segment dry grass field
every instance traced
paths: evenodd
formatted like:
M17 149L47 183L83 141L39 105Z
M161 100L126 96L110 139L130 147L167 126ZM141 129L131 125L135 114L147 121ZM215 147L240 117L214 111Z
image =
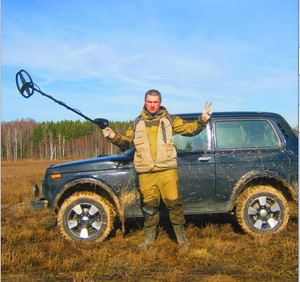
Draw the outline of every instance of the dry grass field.
M31 211L29 207L32 196L31 189L34 183L41 183L46 167L50 165L50 161L29 161L7 162L3 161L1 169L1 276L2 281L298 281L298 214L297 205L292 205L292 215L286 232L277 235L253 238L238 231L234 222L229 218L222 216L203 216L187 218L187 230L186 234L192 246L187 249L182 249L175 243L173 234L167 220L161 222L158 238L152 247L141 251L136 246L143 240L142 221L131 221L126 223L126 233L124 237L120 230L103 243L80 244L67 241L60 234L57 225L55 212L46 211Z

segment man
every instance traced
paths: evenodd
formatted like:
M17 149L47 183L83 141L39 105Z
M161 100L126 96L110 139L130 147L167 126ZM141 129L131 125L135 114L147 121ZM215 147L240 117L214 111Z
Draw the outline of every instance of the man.
M129 127L124 136L114 132L108 127L103 130L103 135L110 140L114 144L125 150L135 145L134 165L138 175L140 188L143 198L143 205L142 209L144 217L144 239L140 247L144 248L151 245L155 239L157 227L159 220L159 212L158 210L161 197L164 202L169 212L169 216L178 242L181 246L188 246L189 244L185 236L184 229L185 219L183 213L183 209L180 195L177 171L177 153L172 138L174 134L189 136L193 136L200 133L206 126L212 112L210 105L206 102L203 112L195 122L186 122L179 117L174 115L170 115L166 109L161 104L161 95L159 91L152 89L145 93L144 106L140 116L135 119L132 126Z

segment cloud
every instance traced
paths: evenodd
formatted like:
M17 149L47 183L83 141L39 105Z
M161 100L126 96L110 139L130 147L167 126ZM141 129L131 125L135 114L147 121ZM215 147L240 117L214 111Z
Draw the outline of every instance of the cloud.
M28 67L33 70L40 77L39 85L53 84L58 81L68 81L77 84L79 80L84 80L93 77L102 81L106 81L114 87L106 96L100 95L95 92L89 92L90 101L94 103L88 103L83 96L76 96L78 105L84 105L83 111L92 110L94 104L109 104L116 108L121 106L140 108L143 99L137 99L137 92L140 95L150 88L156 88L163 93L164 99L174 112L180 112L199 111L205 100L213 101L216 108L220 110L240 109L247 108L247 103L260 97L263 92L265 96L273 91L277 92L291 89L295 86L293 74L290 70L285 70L256 62L249 63L247 54L255 52L259 55L259 50L245 44L229 41L211 46L202 46L203 50L211 50L197 53L193 51L183 50L172 48L165 44L161 47L151 45L140 49L123 49L114 44L99 42L82 42L75 46L66 42L40 42L32 35L30 42L38 42L33 45L25 42L25 36L21 34L16 40L24 41L23 48L17 48L18 44L5 48L3 65L18 65ZM260 67L260 72L250 72ZM229 99L231 103L224 103L224 99ZM244 62L245 69L239 69ZM235 53L234 59L230 59ZM78 91L82 91L80 87Z
M154 85L160 86L174 83L178 88L188 85L192 88L199 88L201 81L211 79L217 76L221 67L213 58L206 56L201 56L187 52L175 51L168 47L151 49L147 48L136 50L124 50L112 45L100 42L84 42L76 46L61 42L49 41L40 41L33 35L25 35L20 32L5 45L3 65L20 65L38 71L40 75L44 80L42 85L56 80L75 80L92 76L137 88L148 88ZM22 49L18 47L22 41Z

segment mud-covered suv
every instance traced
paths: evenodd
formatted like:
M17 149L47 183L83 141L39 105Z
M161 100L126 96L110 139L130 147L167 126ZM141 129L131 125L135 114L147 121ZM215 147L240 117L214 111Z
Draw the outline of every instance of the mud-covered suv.
M298 139L288 124L280 115L272 113L250 112L213 113L206 129L195 137L174 136L174 141L178 154L178 171L185 214L229 213L234 212L238 223L245 232L254 235L260 235L279 232L285 229L289 218L289 208L288 201L298 200ZM133 164L134 148L119 155L107 156L49 166L42 184L43 192L43 198L31 201L31 208L38 210L48 208L58 213L58 223L65 237L77 241L103 241L114 228L114 224L117 219L124 224L126 219L142 217L140 196L137 177ZM189 121L197 119L198 114L182 114L181 117ZM36 197L40 189L35 184L34 193Z

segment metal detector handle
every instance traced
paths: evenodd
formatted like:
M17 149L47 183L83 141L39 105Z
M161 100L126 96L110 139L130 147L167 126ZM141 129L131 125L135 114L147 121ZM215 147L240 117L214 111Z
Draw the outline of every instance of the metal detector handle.
M20 70L16 75L16 81L17 87L20 93L23 97L28 98L33 95L34 91L34 85L32 79L28 73L24 70ZM25 78L26 76L26 80Z
M16 84L18 89L20 93L23 97L28 98L33 95L34 91L38 92L42 95L52 100L60 105L61 105L79 115L85 119L91 122L92 122L98 126L102 129L106 128L108 126L109 122L107 119L99 118L93 120L83 114L78 110L70 107L63 102L58 100L51 96L41 91L37 85L36 89L35 86L29 74L24 70L20 70L16 75Z
M99 129L103 129L105 128L109 125L109 121L106 119L100 118L96 118L98 119L94 119L92 122L98 126L101 128Z

